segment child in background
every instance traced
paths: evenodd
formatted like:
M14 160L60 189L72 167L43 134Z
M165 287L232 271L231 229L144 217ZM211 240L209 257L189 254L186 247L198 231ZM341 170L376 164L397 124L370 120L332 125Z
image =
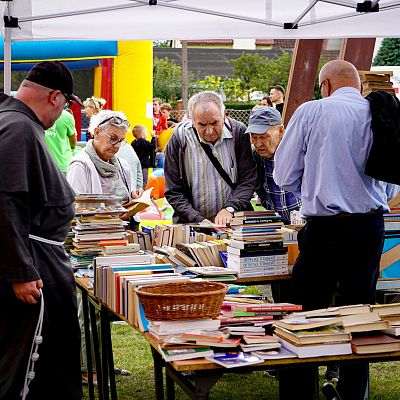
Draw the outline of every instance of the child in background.
M155 132L151 131L152 138L150 142L146 139L147 135L147 131L145 126L141 125L137 125L133 127L132 132L136 140L132 141L132 146L136 153L139 158L141 164L143 177L143 188L146 188L148 179L148 168L151 167L151 156L154 152L156 148L156 139Z
M157 98L153 98L153 131L154 129L156 135L158 135L164 130L168 129L166 117L162 114L160 110L161 106L161 99Z

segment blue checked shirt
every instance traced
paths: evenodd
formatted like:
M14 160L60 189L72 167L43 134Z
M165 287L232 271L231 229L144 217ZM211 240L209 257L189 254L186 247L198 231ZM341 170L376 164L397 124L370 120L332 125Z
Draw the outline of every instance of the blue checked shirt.
M274 163L274 159L269 159L256 154L255 156L257 164L257 168L258 178L256 190L259 197L264 208L270 210L274 210L280 214L283 218L285 224L290 223L290 211L300 209L301 203L299 199L292 193L286 191L277 185L273 179Z

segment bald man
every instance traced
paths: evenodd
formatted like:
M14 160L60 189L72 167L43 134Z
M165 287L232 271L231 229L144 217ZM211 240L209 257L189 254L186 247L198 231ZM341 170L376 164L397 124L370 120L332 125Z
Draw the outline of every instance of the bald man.
M325 64L320 73L319 80L322 99L302 104L292 116L282 141L275 154L275 167L273 176L277 185L297 195L302 201L301 213L307 222L298 237L300 253L293 270L293 302L302 304L305 310L324 308L330 305L337 287L339 305L366 303L374 303L376 282L378 277L384 234L383 213L388 212L387 200L396 193L397 188L365 175L364 168L372 142L371 117L369 102L360 95L361 86L357 70L350 62L335 60ZM342 400L363 400L368 377L368 365L363 363L341 366L338 387ZM314 382L312 367L296 371L295 377L288 371L281 378L291 380L291 384L281 385L281 399L313 399Z

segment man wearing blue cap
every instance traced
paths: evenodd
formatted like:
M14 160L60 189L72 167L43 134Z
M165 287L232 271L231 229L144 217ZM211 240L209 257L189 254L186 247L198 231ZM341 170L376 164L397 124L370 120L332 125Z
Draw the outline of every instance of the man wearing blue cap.
M280 214L283 218L285 223L290 223L290 211L299 209L301 205L300 200L292 193L286 191L277 185L274 180L272 175L274 170L274 154L283 136L284 129L279 111L271 107L258 107L250 114L249 125L246 132L250 134L252 143L254 147L254 155L257 165L257 178L256 191L261 200L261 204L268 210L274 210Z

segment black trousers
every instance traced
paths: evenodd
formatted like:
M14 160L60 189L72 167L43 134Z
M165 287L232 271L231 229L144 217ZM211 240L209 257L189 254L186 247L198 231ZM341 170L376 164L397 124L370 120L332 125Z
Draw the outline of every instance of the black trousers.
M381 256L384 238L384 222L382 213L369 213L365 214L348 214L331 217L311 217L298 235L298 240L300 253L293 270L293 286L290 300L295 303L302 304L304 310L309 310L330 307L334 292L338 291L338 300L336 305L346 305L375 302L376 283L379 275L379 264ZM282 400L311 400L315 398L315 376L317 368L301 368L282 370L279 375L280 383L280 395ZM363 362L341 365L338 387L342 400L363 400L368 378L368 364Z

